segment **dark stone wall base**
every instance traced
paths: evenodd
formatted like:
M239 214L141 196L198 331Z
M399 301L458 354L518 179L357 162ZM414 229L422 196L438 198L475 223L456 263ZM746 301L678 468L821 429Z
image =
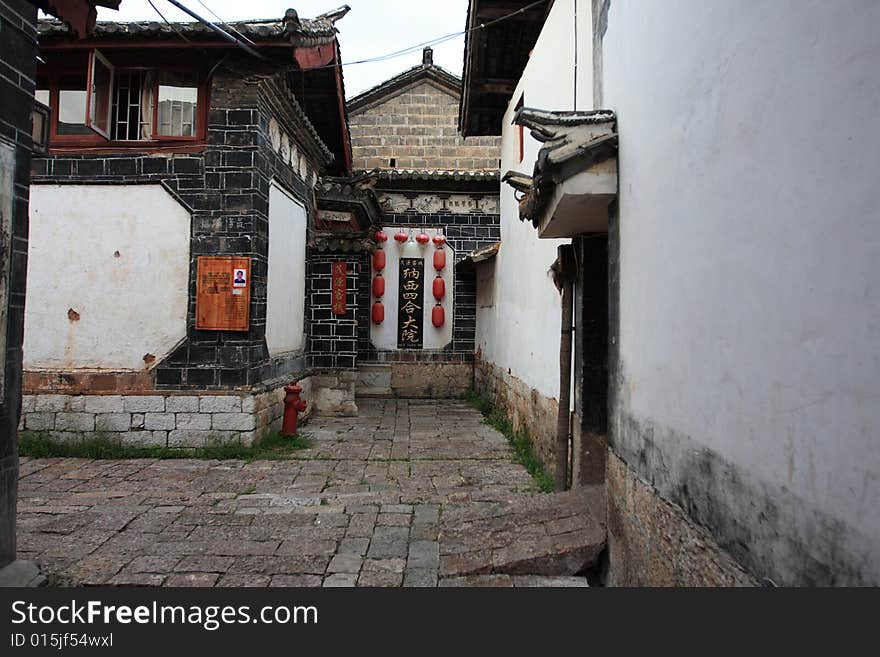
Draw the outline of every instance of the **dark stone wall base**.
M609 570L607 584L611 586L755 586L758 582L742 569L732 557L719 547L708 532L691 521L681 508L663 499L653 487L638 477L619 456L609 450L607 462L607 513Z
M475 359L474 372L474 386L477 392L491 400L494 405L504 410L516 432L527 431L537 454L548 473L552 476L555 470L554 448L558 405L557 399L547 397L503 369L490 362L483 360L478 352Z

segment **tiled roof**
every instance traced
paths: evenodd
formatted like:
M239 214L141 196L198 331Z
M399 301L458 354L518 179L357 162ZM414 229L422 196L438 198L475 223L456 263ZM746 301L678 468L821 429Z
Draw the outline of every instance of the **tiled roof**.
M381 180L451 181L500 181L500 171L496 169L490 170L458 170L396 169L374 169L357 173L357 178L373 178Z
M529 128L532 136L543 144L539 152L531 176L515 171L508 171L501 180L523 194L520 204L520 220L530 219L535 227L539 226L542 213L551 199L556 186L594 165L616 156L618 145L615 113L609 110L596 110L575 112L551 111L522 107L515 114L514 123Z
M347 12L347 6L311 19L299 19L290 9L283 19L256 19L217 24L222 29L229 26L231 32L237 32L253 40L287 42L295 46L312 46L330 43L336 38L337 30L334 24ZM90 37L97 40L140 39L180 39L179 33L193 40L216 39L217 35L210 27L198 22L175 22L171 24L159 21L118 22L114 21L101 21L96 24L94 32ZM60 37L70 35L70 29L64 22L48 19L41 19L38 24L38 32L40 36Z
M415 66L361 93L347 101L347 105L350 112L356 112L362 108L370 106L377 101L419 82L424 79L433 81L458 96L461 90L461 79L457 76L437 65L423 61L423 63Z
M459 129L463 136L501 135L501 121L537 40L552 2L533 0L469 0L465 39L462 94L460 98Z

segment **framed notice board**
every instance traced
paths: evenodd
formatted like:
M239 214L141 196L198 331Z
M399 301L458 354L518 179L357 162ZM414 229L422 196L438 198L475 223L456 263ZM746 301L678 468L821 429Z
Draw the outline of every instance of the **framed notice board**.
M197 259L196 300L196 329L203 330L247 331L249 327L249 315L251 280L251 260L246 257L224 257L204 256Z

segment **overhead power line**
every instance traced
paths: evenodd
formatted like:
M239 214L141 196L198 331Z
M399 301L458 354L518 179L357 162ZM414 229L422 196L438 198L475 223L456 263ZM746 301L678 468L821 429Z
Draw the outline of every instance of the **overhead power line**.
M233 43L246 52L259 59L266 60L264 56L242 41L228 33L212 22L202 17L187 7L177 0L166 0L170 3L199 22L205 25L225 39Z
M538 0L517 10L505 15L492 20L464 30L442 36L387 54L355 61L345 63L346 66L383 61L391 59L418 51L426 47L437 45L456 38L494 25L526 12L539 5L545 4L550 0ZM336 64L327 66L332 68Z
M229 29L244 40L251 45L256 45L253 41L243 34L232 25L224 20L206 4L201 0L197 0L197 2L225 27Z
M430 46L434 46L470 33L487 28L526 12L540 5L545 4L550 0L536 0L536 1L500 17L464 30L448 34L395 51L378 56L344 63L348 66L385 61L409 54ZM250 45L256 45L233 26L223 20L201 0L196 0L222 24L251 44L246 44L214 23L200 16L177 0L166 0L171 4L201 23L207 26L228 41L235 44L249 54L265 61L270 61ZM160 17L180 34L182 38L189 40L172 23L168 21L156 7L151 0L147 0ZM317 67L309 70L324 68L337 68L340 63L335 63Z

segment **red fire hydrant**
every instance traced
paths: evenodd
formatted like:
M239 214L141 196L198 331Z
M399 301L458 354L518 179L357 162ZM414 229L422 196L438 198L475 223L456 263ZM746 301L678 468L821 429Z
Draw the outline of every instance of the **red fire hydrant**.
M282 430L281 432L283 436L297 436L298 413L306 411L307 402L299 397L302 392L302 387L297 385L290 385L284 387L286 394L284 401L284 412Z

